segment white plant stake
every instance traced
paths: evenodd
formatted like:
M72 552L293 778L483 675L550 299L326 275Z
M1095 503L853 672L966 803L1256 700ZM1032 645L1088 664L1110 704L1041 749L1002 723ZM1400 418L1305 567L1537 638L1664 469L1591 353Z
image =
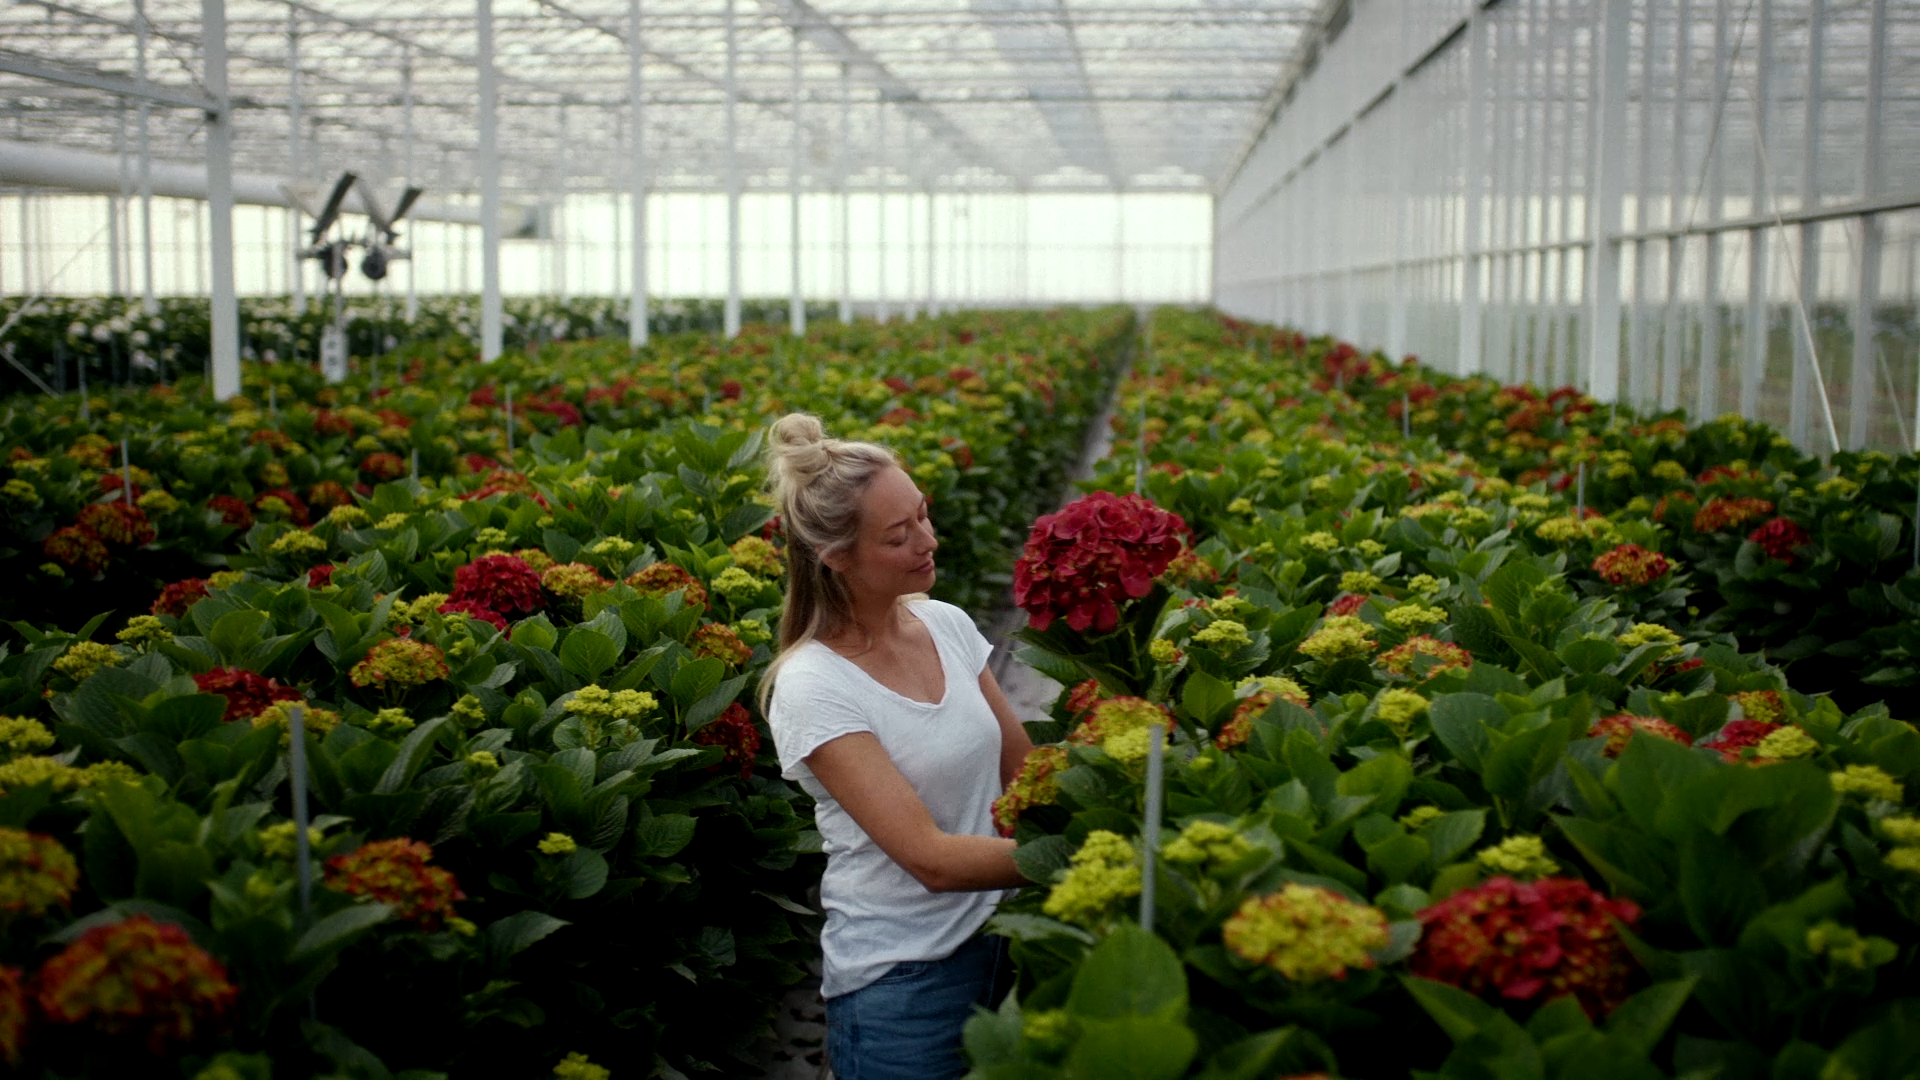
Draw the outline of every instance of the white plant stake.
M311 922L312 877L310 859L309 818L303 705L294 705L289 709L290 723L290 762L292 806L296 831L295 840L301 919L303 927Z
M507 450L509 460L507 464L511 466L511 459L514 452L513 397L511 386L506 386L505 391L505 403Z
M1156 858L1159 844L1164 784L1164 746L1166 729L1164 724L1155 723L1150 730L1147 762L1145 816L1142 832L1143 864L1139 922L1142 928L1152 932L1154 921Z
M1402 403L1402 418L1403 439L1410 439L1411 435L1410 418L1410 396L1403 392Z
M1577 463L1576 486L1576 521L1585 522L1585 464L1583 460Z
M134 500L132 490L128 439L123 433L122 444L123 480L123 500L127 506L133 505Z

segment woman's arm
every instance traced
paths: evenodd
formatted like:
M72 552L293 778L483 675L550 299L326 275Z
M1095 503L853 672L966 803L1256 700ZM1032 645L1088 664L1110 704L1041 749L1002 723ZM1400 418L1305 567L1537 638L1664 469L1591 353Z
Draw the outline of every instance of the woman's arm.
M1000 780L1003 789L1017 777L1026 758L1033 748L1030 737L999 686L990 668L983 667L980 676L980 689L999 723L1001 734Z
M936 824L926 806L873 734L862 732L840 736L822 745L804 760L816 778L888 856L931 892L974 891L1014 887L1029 884L1010 857L1016 842L1007 838L946 834Z

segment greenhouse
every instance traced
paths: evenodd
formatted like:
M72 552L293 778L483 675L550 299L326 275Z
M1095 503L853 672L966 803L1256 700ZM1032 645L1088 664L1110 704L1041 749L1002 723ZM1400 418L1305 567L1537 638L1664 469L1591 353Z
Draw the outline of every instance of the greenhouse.
M1920 51L1920 0L415 0L19 0L0 9L0 605L0 1073L30 1077L1061 1080L1352 1078L1899 1080L1920 1076Z

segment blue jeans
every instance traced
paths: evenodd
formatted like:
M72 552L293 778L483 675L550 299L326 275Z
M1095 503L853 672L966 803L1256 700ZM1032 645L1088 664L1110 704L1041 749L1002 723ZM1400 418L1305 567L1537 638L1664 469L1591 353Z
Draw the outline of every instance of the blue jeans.
M954 1080L965 1075L969 1067L962 1050L962 1030L976 1007L995 1008L1003 973L1009 969L1004 936L976 935L943 960L899 962L872 985L826 1000L828 1058L836 1080Z

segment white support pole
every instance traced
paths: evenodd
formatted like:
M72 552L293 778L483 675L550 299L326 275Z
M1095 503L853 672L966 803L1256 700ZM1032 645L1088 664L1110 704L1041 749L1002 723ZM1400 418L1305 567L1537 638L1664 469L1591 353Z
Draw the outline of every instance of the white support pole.
M1756 418L1760 383L1763 379L1770 348L1767 310L1768 294L1768 231L1758 226L1749 232L1748 261L1749 274L1744 339L1746 348L1741 383L1740 413L1749 419ZM1755 138L1748 213L1756 218L1767 211L1770 180L1766 156L1760 151L1770 124L1774 46L1773 0L1758 0L1758 23L1755 66L1754 105Z
M233 120L228 93L228 63L225 0L202 0L203 86L219 112L208 117L207 137L208 217L211 272L210 291L210 363L214 398L223 401L241 393L239 325L234 266L232 155Z
M1651 373L1648 312L1651 305L1651 276L1648 270L1652 242L1644 238L1634 241L1633 286L1628 317L1628 400L1635 407L1644 407L1650 403L1649 378ZM1653 227L1649 197L1652 187L1652 139L1656 24L1658 11L1650 4L1645 11L1638 107L1638 165L1634 188L1635 231L1644 231Z
M1688 78L1692 62L1690 51L1691 0L1677 0L1674 50L1673 103L1671 118L1671 141L1666 218L1667 228L1677 228L1685 222L1683 207L1686 191ZM1661 360L1660 406L1663 411L1679 408L1685 318L1681 285L1687 239L1676 234L1668 239L1666 247L1666 292Z
M1474 10L1468 29L1468 80L1464 153L1465 179L1464 204L1464 229L1461 241L1463 274L1455 373L1464 375L1480 371L1483 367L1481 340L1481 257L1478 253L1484 242L1482 227L1486 153L1486 98L1488 83L1488 16L1484 10Z
M290 4L288 14L288 66L289 88L288 123L289 184L299 186L305 179L303 128L303 91L300 52L299 10ZM290 209L287 219L289 230L289 273L294 314L305 315L307 308L305 282L301 218L298 209Z
M568 224L567 199L570 186L570 112L567 101L563 98L558 105L558 145L555 157L556 173L553 211L550 224L554 291L562 302L570 298L568 266Z
M876 122L877 144L876 148L877 232L876 247L877 273L876 322L885 323L889 318L887 271L887 221L889 174L887 157L888 141L886 100L883 91L876 104Z
M1596 36L1597 93L1592 106L1597 111L1596 136L1590 158L1593 170L1586 217L1592 246L1588 262L1589 325L1588 394L1605 403L1618 399L1620 330L1620 243L1615 239L1620 228L1625 170L1625 108L1631 0L1599 0Z
M151 160L151 103L143 96L138 103L138 175L141 206L142 295L143 311L150 316L158 312L155 284ZM151 27L146 15L145 0L135 0L136 54L136 77L142 88L146 87L148 79L148 56Z
M802 120L802 78L799 30L796 26L791 37L789 54L790 68L790 103L792 118L789 177L789 330L794 337L803 337L807 331L802 283L801 188L804 130Z
M500 267L501 223L501 164L498 145L498 91L494 57L493 0L477 0L476 42L479 98L478 156L481 185L482 264L481 361L490 362L500 358L504 347L504 325Z
M924 222L926 241L924 256L927 312L929 318L937 317L940 312L935 278L936 260L936 223L935 202L937 187L937 179L929 176L925 191L925 209Z
M916 170L915 141L915 126L909 119L903 122L903 153L905 188L903 195L903 205L905 220L903 260L905 276L903 300L906 321L915 321L919 316L917 273L918 261L915 256L916 221L913 178Z
M840 67L840 112L836 153L838 221L838 291L839 295L838 316L840 323L845 324L852 322L851 277L852 250L851 245L850 202L848 159L851 117L850 66L843 62Z
M1850 379L1850 408L1847 447L1858 450L1866 448L1874 399L1875 371L1878 361L1876 312L1884 231L1877 215L1863 215L1852 323L1853 346ZM1883 129L1886 60L1887 0L1872 0L1870 27L1861 196L1868 201L1879 194L1883 164Z
M736 111L738 94L737 73L738 59L735 0L725 0L725 117L727 208L727 291L724 310L723 335L729 339L737 337L741 328L741 251L740 220L742 184Z
M1709 233L1705 242L1701 311L1702 317L1699 374L1694 407L1696 420L1703 423L1717 416L1720 406L1722 313L1720 304L1723 244L1720 232ZM1714 27L1714 69L1710 113L1717 125L1725 115L1731 59L1730 36L1731 0L1715 0ZM1717 221L1723 214L1725 186L1723 140L1715 137L1708 148L1706 167L1706 217Z
M411 46L407 46L403 51L402 81L403 95L403 122L404 186L412 187L415 177L416 134L414 122L413 68ZM416 262L411 256L413 244L408 242L409 257L406 261L405 321L410 325L417 320Z
M629 84L628 89L630 156L629 199L630 206L629 239L631 260L628 305L630 347L636 349L647 346L649 333L649 310L647 268L647 168L643 82L644 52L641 0L629 0Z
M1404 265L1408 254L1409 219L1408 163L1405 148L1410 134L1406 116L1411 104L1406 100L1403 82L1396 81L1384 106L1392 112L1392 144L1384 149L1390 186L1392 242L1392 260L1388 285L1389 308L1386 335L1386 350L1390 359L1397 362L1407 351Z
M123 99L116 109L115 152L118 168L119 192L108 198L108 241L110 294L116 298L124 297L126 290L123 257L125 246L123 212L128 199L130 186L129 164L126 143L126 109Z
M1811 397L1819 380L1812 369L1818 361L1809 320L1818 297L1820 222L1806 221L1799 227L1798 301L1795 314L1799 331L1793 334L1793 363L1790 382L1788 437L1805 451L1815 445L1812 435L1813 404ZM1808 16L1808 54L1799 201L1803 210L1819 205L1818 170L1823 118L1825 29L1826 0L1812 0Z

